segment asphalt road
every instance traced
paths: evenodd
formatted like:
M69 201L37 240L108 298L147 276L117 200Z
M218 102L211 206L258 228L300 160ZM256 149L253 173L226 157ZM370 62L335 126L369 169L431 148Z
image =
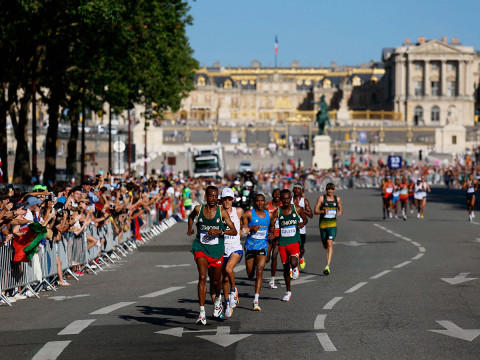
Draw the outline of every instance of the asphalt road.
M41 299L19 301L12 307L0 306L0 358L34 359L169 359L436 359L478 359L480 355L480 261L479 221L472 224L467 223L462 194L435 188L428 202L425 219L419 220L412 216L407 220L381 220L381 203L377 190L347 190L339 193L344 203L345 215L340 219L331 276L323 276L325 253L319 240L318 218L308 224L306 261L307 266L292 288L293 296L290 303L281 303L285 288L268 289L268 276L260 297L261 312L252 312L253 282L248 280L242 266L237 273L240 302L231 319L218 321L208 318L207 326L203 327L194 324L198 311L196 285L197 273L190 250L191 239L186 239L186 224L178 224L99 276L86 276L69 288L63 288L55 293L42 293ZM207 302L207 316L212 312L212 304Z

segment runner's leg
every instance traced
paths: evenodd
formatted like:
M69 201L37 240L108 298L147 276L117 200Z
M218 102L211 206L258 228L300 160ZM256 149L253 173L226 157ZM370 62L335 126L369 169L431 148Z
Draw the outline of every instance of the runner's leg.
M202 308L205 304L206 292L206 284L207 276L208 262L206 258L202 257L196 259L198 274L199 272L199 279L197 287L198 291L198 297L200 305Z

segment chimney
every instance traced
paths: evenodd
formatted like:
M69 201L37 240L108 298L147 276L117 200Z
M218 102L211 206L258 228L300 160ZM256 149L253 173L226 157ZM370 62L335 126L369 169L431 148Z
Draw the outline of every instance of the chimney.
M421 36L417 38L417 41L419 45L425 44L426 40L427 39L423 36Z
M410 45L411 43L411 42L410 38L407 37L404 42L406 46L407 45Z
M442 38L442 42L445 44L447 44L448 41L446 36L443 36Z
M456 45L457 44L459 43L458 39L456 37L452 37L451 43Z

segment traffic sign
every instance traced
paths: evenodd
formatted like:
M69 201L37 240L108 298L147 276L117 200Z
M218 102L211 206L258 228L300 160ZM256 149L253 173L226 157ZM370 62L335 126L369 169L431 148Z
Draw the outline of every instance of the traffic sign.
M391 155L389 156L388 157L388 165L389 169L398 169L402 168L402 158L401 156L397 156Z
M126 146L124 142L119 140L119 141L114 142L113 146L113 150L116 152L124 152L126 148Z

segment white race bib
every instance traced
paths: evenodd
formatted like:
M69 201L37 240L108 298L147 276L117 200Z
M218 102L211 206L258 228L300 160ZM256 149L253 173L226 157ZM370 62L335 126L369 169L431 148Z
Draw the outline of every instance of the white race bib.
M252 236L253 239L262 240L264 240L267 236L267 230L263 229L264 230L257 230Z
M295 236L296 232L296 227L294 226L287 226L289 227L285 227L281 228L281 236L284 237L291 237Z
M402 188L400 192L401 195L408 195L408 189L406 188Z
M386 188L386 193L392 193L393 192L393 188L389 187Z
M218 236L212 237L211 237L206 233L200 233L200 241L202 244L209 245L218 245L219 241L219 240Z
M327 209L327 211L324 217L324 218L329 219L335 218L337 213L337 210L335 209Z

